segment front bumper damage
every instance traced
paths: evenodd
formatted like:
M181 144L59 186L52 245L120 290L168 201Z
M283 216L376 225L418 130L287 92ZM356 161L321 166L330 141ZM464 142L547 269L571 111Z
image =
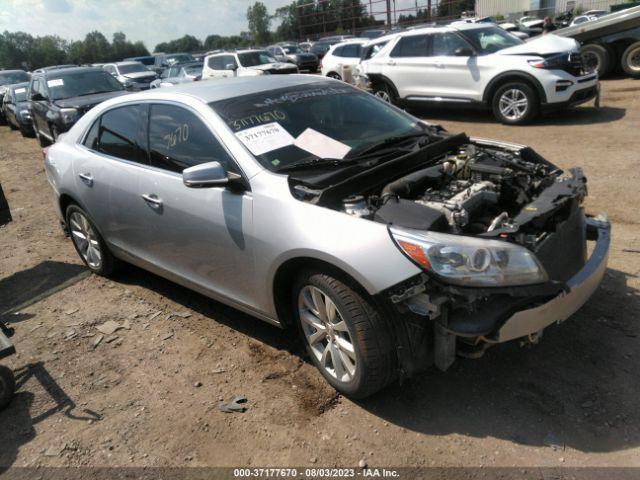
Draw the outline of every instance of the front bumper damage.
M610 245L610 225L606 220L589 218L586 223L588 240L595 240L596 244L589 259L579 272L567 281L565 290L551 300L541 305L517 312L508 318L497 333L494 340L499 343L536 334L553 323L560 323L568 318L584 305L600 284L606 270Z
M440 290L434 293L432 280L423 275L385 293L387 308L393 319L401 377L408 377L433 364L442 371L451 366L457 356L476 358L481 356L488 347L516 339L522 339L528 342L536 342L546 327L566 320L582 307L598 287L606 271L610 245L611 226L604 216L584 218L585 240L595 243L588 259L567 281L548 284L497 290L494 294L487 294L487 290L465 289L465 294L476 297L476 302L482 306L472 311L456 310L459 306ZM507 290L512 290L512 295L504 295Z

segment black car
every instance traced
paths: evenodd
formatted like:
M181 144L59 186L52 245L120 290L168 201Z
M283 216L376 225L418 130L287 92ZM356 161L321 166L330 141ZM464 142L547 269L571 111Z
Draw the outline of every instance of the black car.
M30 78L28 73L22 70L0 70L0 106L2 105L5 93L7 92L9 85L15 84L23 82L28 82ZM0 107L0 124L5 124L6 120L2 112L2 110Z
M25 82L9 86L2 103L2 113L11 129L20 131L24 137L33 137L34 133L31 116L29 110L28 94L29 82Z
M69 130L75 123L81 117L94 106L110 98L127 93L124 88L112 75L102 69L87 67L78 67L46 71L33 75L30 85L30 110L36 135L41 145L46 146L57 140L58 135Z

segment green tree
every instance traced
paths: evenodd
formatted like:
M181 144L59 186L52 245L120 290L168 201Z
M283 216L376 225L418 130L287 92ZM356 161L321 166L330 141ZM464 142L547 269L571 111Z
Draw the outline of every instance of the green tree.
M268 43L271 35L269 30L271 21L271 17L270 17L266 7L262 2L257 1L252 6L248 7L246 16L247 16L249 29L255 43L262 45Z

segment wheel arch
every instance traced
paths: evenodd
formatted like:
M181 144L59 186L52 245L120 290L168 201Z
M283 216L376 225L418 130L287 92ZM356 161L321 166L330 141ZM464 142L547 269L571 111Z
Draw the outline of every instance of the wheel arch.
M521 81L525 82L535 89L541 103L547 103L547 95L541 83L532 75L528 73L520 71L508 71L497 76L490 81L486 87L483 96L483 102L486 104L491 105L493 97L498 88L499 88L506 83L514 81Z
M367 74L368 77L371 83L372 87L376 88L376 85L386 84L393 89L393 92L396 98L400 100L401 99L398 91L395 85L391 79L382 74Z
M274 305L278 318L281 322L283 327L291 327L295 324L291 308L291 291L297 275L306 270L315 270L332 275L363 295L371 295L361 282L355 278L344 269L329 261L309 256L297 256L286 260L278 267L273 277L272 286L272 293Z

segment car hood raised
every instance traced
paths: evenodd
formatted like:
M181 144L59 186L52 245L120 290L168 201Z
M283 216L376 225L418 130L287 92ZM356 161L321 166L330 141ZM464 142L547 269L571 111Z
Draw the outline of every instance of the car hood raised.
M579 45L577 41L573 39L560 37L552 34L547 34L524 43L525 44L518 45L501 50L495 53L502 55L546 55L577 50L579 49Z
M63 99L54 102L59 108L81 108L89 106L93 106L114 97L129 93L125 91L114 91L112 92L108 92Z

